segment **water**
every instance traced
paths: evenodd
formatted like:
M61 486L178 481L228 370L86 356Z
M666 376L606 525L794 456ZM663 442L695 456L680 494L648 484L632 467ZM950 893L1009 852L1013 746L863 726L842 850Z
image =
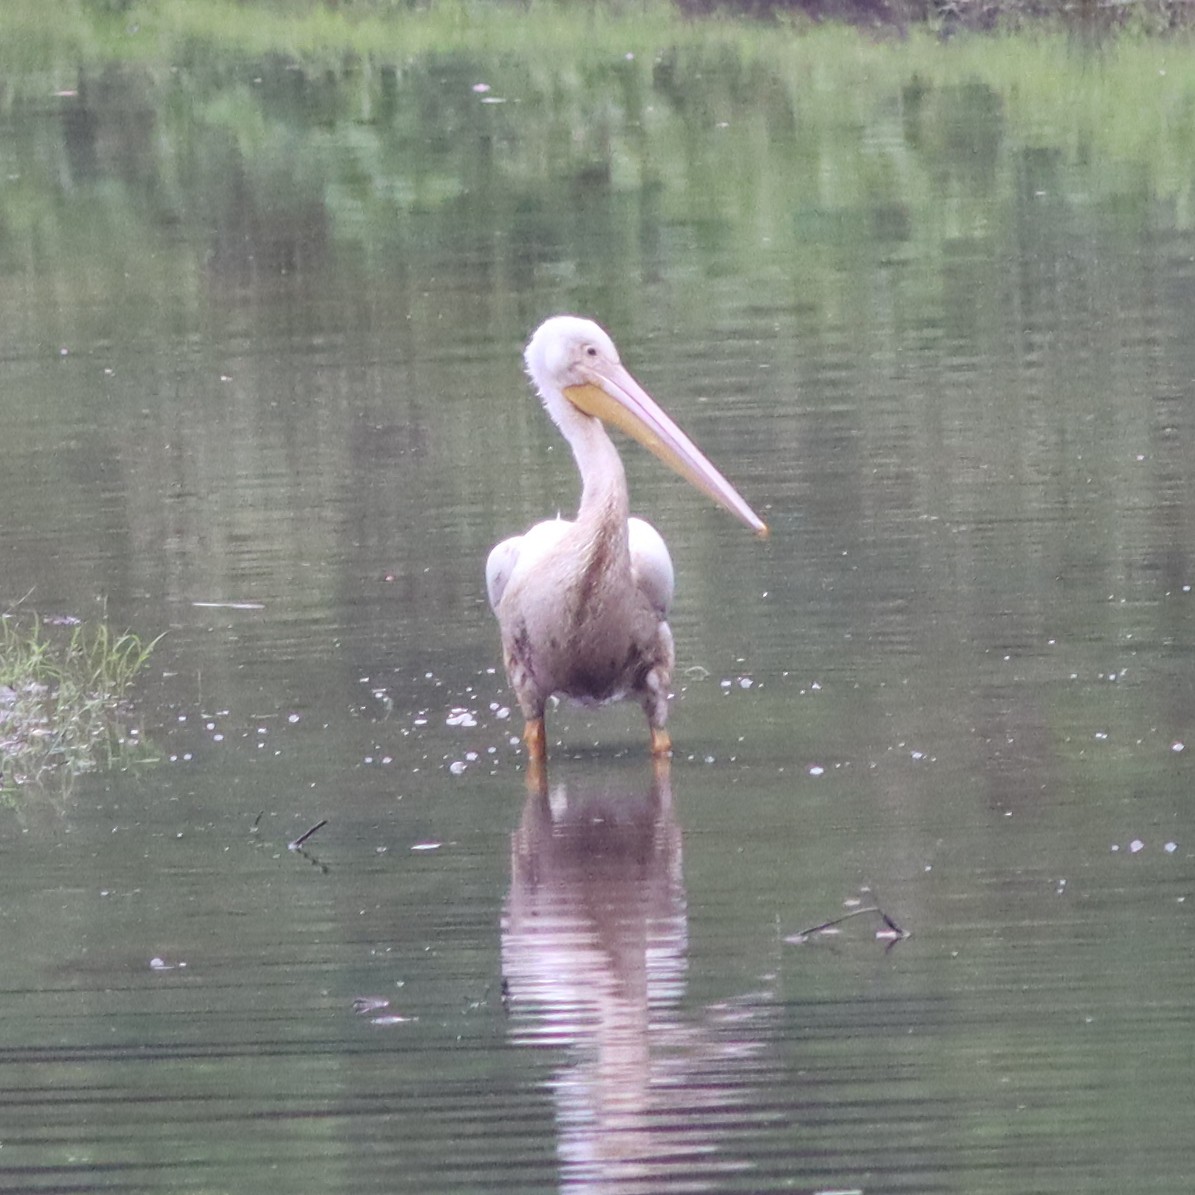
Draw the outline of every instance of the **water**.
M0 1175L11 1190L1172 1191L1191 1182L1191 728L1193 238L1185 206L1151 156L1075 149L1089 131L1068 109L1027 122L996 83L930 82L892 56L844 109L762 60L723 47L561 67L554 101L520 57L416 59L403 71L314 72L275 61L201 61L178 73L109 68L71 81L30 73L3 123L0 601L166 634L136 695L143 748L128 766L6 795L0 821L3 926ZM629 365L771 523L763 545L632 446L624 450L634 501L667 535L678 570L675 762L653 770L637 709L553 711L548 791L529 793L480 569L491 543L575 501L572 461L525 388L518 351L539 317L570 308L604 320ZM801 932L876 903L911 936L894 942L874 913L804 939Z

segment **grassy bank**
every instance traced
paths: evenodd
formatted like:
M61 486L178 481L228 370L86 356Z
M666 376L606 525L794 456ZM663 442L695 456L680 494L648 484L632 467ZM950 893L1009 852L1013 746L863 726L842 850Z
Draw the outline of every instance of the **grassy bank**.
M88 625L67 620L52 626L34 615L19 617L10 614L0 618L0 792L44 781L53 775L72 776L110 764L136 746L137 732L128 732L128 691L147 662L157 640L146 641L131 633L117 633L105 619Z
M1115 34L1134 37L1168 34L1192 26L1195 8L1193 0L854 0L645 0L634 3L568 3L563 0L532 0L518 4L479 0L433 0L422 5L398 0L79 0L56 4L56 20L47 21L44 0L10 0L0 10L0 60L51 61L67 54L79 61L106 60L178 62L200 45L251 57L277 53L305 60L331 55L401 61L434 52L525 52L531 25L536 45L544 56L558 50L575 57L587 44L595 51L659 42L700 43L729 36L750 41L774 41L777 28L800 32L829 27L860 27L934 39L959 31L1005 32L1025 29L1052 36Z
M1063 114L1074 105L1091 111L1094 137L1118 145L1149 146L1186 107L1195 49L1191 38L1146 36L1173 28L1195 11L1195 0L1125 0L1116 4L1030 0L980 4L978 0L858 0L874 12L873 28L884 14L899 15L900 38L865 35L849 23L811 21L810 12L846 13L838 3L786 7L772 20L742 19L720 3L710 19L693 20L668 0L594 4L538 0L516 5L485 0L439 0L420 6L392 0L79 0L59 5L59 19L48 23L43 0L11 0L0 8L0 105L72 92L81 73L113 65L140 66L160 88L181 71L196 78L236 63L289 61L309 77L324 70L342 84L356 72L370 88L375 70L420 68L445 57L532 72L554 90L576 86L590 70L608 71L610 62L626 63L626 70L648 70L663 52L698 64L728 53L785 81L809 103L824 95L846 103L862 79L870 88L906 86L910 77L938 86L980 82L1005 96L1012 116L1037 112ZM972 26L1006 30L995 36L942 37L951 22ZM1114 26L1115 36L1090 36Z

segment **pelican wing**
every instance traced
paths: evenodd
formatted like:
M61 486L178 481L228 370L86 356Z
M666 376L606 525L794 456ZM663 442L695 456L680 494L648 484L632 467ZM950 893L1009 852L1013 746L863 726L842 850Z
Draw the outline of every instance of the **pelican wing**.
M632 516L628 521L629 543L632 574L636 585L647 597L661 618L667 617L672 602L674 587L674 572L668 549L661 535L648 522Z
M572 525L571 521L557 518L533 525L524 535L507 538L492 549L487 559L485 572L487 592L491 607L495 612L515 570L527 571L551 549Z
M502 541L493 548L488 556L485 569L485 576L488 598L492 610L496 611L510 577L513 572L518 560L524 536L515 536Z

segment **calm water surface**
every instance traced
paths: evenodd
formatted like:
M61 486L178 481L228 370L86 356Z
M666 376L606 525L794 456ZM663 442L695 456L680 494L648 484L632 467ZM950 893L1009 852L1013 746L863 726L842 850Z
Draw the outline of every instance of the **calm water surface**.
M141 755L127 767L6 794L0 813L0 1179L25 1191L1181 1191L1195 1181L1191 755L1195 750L1195 425L1195 237L1185 210L1128 163L1078 151L1071 129L1016 126L999 91L907 81L826 115L790 82L721 55L681 70L662 48L654 61L607 63L553 93L525 63L442 60L335 78L272 62L32 80L4 113L0 194L0 602L125 625L165 637L137 694ZM762 545L632 446L624 451L634 502L668 537L678 571L676 760L653 770L637 710L556 712L548 791L529 795L480 570L490 543L576 500L571 461L520 376L521 341L543 315L569 308L606 322L630 366L772 523ZM874 915L803 940L800 932L876 902L912 936L893 944ZM300 852L287 845L327 817Z

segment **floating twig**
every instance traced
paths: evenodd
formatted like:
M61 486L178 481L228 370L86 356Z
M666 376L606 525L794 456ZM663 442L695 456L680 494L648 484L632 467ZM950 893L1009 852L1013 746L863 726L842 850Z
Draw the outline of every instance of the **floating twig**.
M892 944L908 937L910 932L905 930L878 905L870 905L851 910L841 916L798 932L785 938L786 942L797 944L805 943L816 935L828 933L850 919L867 914L878 915L888 929L875 932L877 939L885 940Z
M317 832L327 824L328 818L323 818L296 839L288 844L288 850L297 851Z

